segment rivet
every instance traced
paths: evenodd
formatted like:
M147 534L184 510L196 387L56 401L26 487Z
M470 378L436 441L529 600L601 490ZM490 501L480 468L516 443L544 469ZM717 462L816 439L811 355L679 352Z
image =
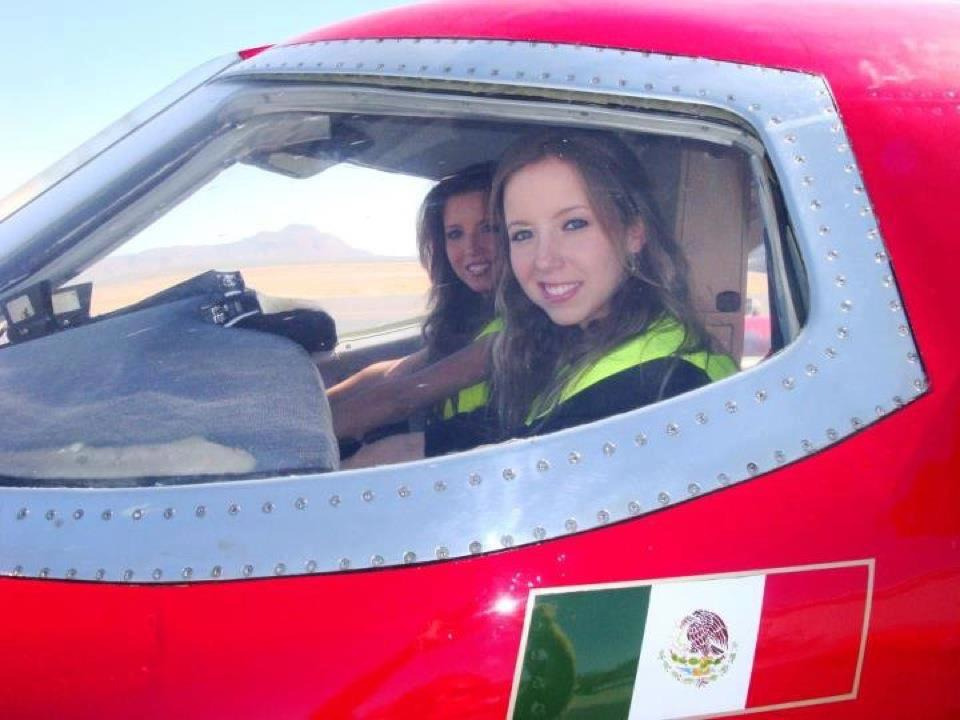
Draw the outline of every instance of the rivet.
M274 570L274 574L278 576L285 574L286 570L286 565L282 562L276 564Z
M803 439L800 444L803 451L808 454L813 452L815 448L812 442L806 439Z
M875 228L871 228L871 229L867 231L867 238L871 240L877 239L879 235L879 231Z
M815 183L814 182L814 178L811 176L807 175L802 178L802 184L806 186L810 186Z
M822 202L818 200L813 200L810 204L810 208L813 210L820 210L822 207Z
M845 143L841 143L837 145L837 151L840 153L844 153L848 151L849 150L849 146Z
M482 549L482 544L478 541L474 541L469 544L469 549L470 553L475 555L480 553Z
M905 337L909 334L909 330L907 326L904 324L902 324L898 326L898 334L901 336Z
M775 462L779 465L783 465L786 461L786 455L783 451L779 450L774 452L774 456Z
M681 89L679 85L673 85L672 87L672 91L675 93L680 93Z
M645 446L647 443L647 438L645 434L640 433L635 436L634 440L635 444L639 447Z
M875 408L875 413L877 417L882 417L885 413L886 412L884 407L878 404Z
M268 501L262 504L262 513L268 514L272 513L275 507L273 502Z
M468 481L471 486L477 486L481 484L482 480L481 476L477 473L473 473L469 476Z
M908 362L912 363L916 363L918 360L918 355L914 352L910 351L912 352L907 353L907 358Z
M504 534L506 535L501 536L500 540L501 544L504 548L511 548L514 544L514 540L512 536L508 534Z
M864 206L860 208L859 214L863 217L866 217L872 214L872 208L868 206Z
M434 482L434 490L437 492L444 492L447 488L447 483L442 480L438 480Z
M581 461L581 456L579 452L573 451L568 454L568 462L571 464L577 464Z
M805 367L805 371L807 375L812 377L818 373L818 367L813 364L809 364Z
M801 155L797 154L799 155L795 155L794 160L797 164L805 164L806 160L805 156Z
M449 549L445 546L438 546L435 551L436 558L441 560L448 559L450 555Z
M698 412L695 417L696 424L702 425L707 424L708 420L708 416L702 412Z
M607 524L610 520L610 513L606 510L600 510L597 514L597 520L599 524Z
M591 79L591 83L594 84L600 84L601 80L602 79L598 76L593 76Z
M540 472L545 472L549 470L550 466L549 462L545 459L539 459L536 465L536 469Z
M23 574L23 567L20 565L16 565L11 573L15 576L22 576Z
M642 508L641 504L637 501L633 500L633 501L628 502L628 512L632 515L637 515L641 513Z
M861 194L865 191L864 190L863 186L859 185L854 185L853 190L854 194Z
M50 569L46 567L39 569L38 576L41 578L45 578L49 577L50 573Z
M311 573L315 573L318 568L318 564L316 560L310 560L306 562L305 567L306 572Z
M155 568L152 573L152 576L154 580L159 580L161 579L163 574L161 569L159 568Z
M66 579L72 579L76 578L77 574L77 570L74 568L69 568L65 574Z
M755 396L756 401L761 403L765 402L768 396L766 391L761 389L756 391Z
M757 474L759 471L759 466L755 463L752 462L747 464L747 468L748 474L752 476Z
M45 516L46 520L51 521L55 519L56 515L56 511L51 509L47 511L46 510Z
M830 230L829 226L823 225L821 225L818 230L818 231L821 236L825 236L830 233Z
M669 423L666 428L667 435L672 436L676 436L679 434L680 430L679 426L675 423Z
M194 571L191 567L184 567L181 572L181 577L187 580L191 579Z
M398 495L402 498L408 498L411 494L410 488L404 485L398 488Z
M855 172L856 168L854 164L850 163L849 163L844 166L844 171L849 174L851 174Z
M375 496L372 490L368 489L363 491L362 495L362 499L366 502L372 502Z
M574 74L567 74L566 77L566 81L569 82L574 82L576 77Z
M838 431L833 428L827 428L826 435L829 440L834 441L838 439L839 435Z
M649 91L653 91L654 87L653 83L648 82L644 84L644 90Z
M211 578L217 578L221 577L222 573L222 567L218 565L214 565L211 570Z
M295 502L294 505L297 510L303 510L307 507L308 503L307 499L302 497L298 497Z
M79 508L73 512L73 517L75 520L79 520L83 518L84 514L84 510Z
M898 407L902 407L906 404L902 397L898 396L894 396L893 399L894 405Z
M784 389L788 390L792 390L795 386L795 381L793 377L787 377L782 380L782 385Z
M204 505L198 505L195 509L195 515L198 519L204 517L206 513L206 509Z
M890 274L883 276L882 283L884 287L888 288L892 287L893 283L893 278Z
M728 413L733 414L737 412L738 407L736 401L727 401L725 404L725 408Z
M340 496L335 494L329 498L329 504L333 507L337 507L341 504L341 500Z
M785 138L786 142L791 144L795 143L797 139L796 135L792 134L788 134Z
M662 505L668 505L670 501L670 497L668 493L664 492L660 492L658 495L658 502Z
M564 524L565 529L569 532L573 532L577 530L578 526L576 519L572 518L568 518Z
M841 311L848 312L852 309L853 305L852 301L848 300L845 300L840 303L840 307Z
M609 442L605 442L602 448L603 454L607 456L612 456L616 451L616 446L614 443L607 441Z
M926 388L926 384L925 380L921 379L915 379L913 382L914 389L918 391L922 391Z
M132 511L131 516L133 520L138 521L142 519L144 515L144 511L141 508L137 508Z
M523 71L516 71L515 76L516 79L523 79L525 76L525 72Z
M511 481L516 478L516 474L514 470L510 468L507 468L502 471L502 475L503 479L507 481Z
M122 577L124 581L129 581L133 578L134 574L133 570L132 569L128 569L126 570L125 570Z
M690 483L688 486L688 493L692 496L699 495L701 491L701 487L696 483Z
M94 579L99 581L104 579L106 575L106 573L105 569L101 568L96 571L96 572L94 576Z
M842 326L837 329L837 335L839 339L847 339L849 336L849 330L846 326Z
M847 283L847 278L842 274L838 274L835 279L835 283L837 287L844 287Z
M734 102L736 101L736 97L732 94L727 94L726 98L728 102Z
M228 514L235 516L240 512L240 506L236 503L232 503L228 508Z
M771 124L776 125L778 125L782 123L782 119L778 116L774 115L775 116L771 116L770 120Z
M351 566L351 562L348 558L344 557L339 560L338 565L339 569L344 570L348 570Z
M169 507L164 510L163 515L164 519L169 520L173 518L175 514L175 508Z
M838 251L834 249L830 249L827 253L827 256L828 260L836 260L839 256L839 255Z
M759 111L761 107L758 103L753 103L749 105L749 110L755 112Z
M249 577L253 575L254 569L251 564L245 564L242 569L242 575L245 577Z
M22 507L17 511L16 518L19 520L23 520L29 515L29 511L27 507Z
M899 301L895 300L891 300L889 303L890 310L895 312L901 310L901 305Z

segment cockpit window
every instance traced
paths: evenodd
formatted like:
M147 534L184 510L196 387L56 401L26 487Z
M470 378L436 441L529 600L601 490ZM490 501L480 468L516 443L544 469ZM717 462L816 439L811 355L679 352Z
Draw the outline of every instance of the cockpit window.
M589 423L693 391L755 366L795 338L797 327L776 298L798 294L787 286L795 276L769 182L757 174L760 158L748 141L706 139L679 126L663 132L639 122L636 130L525 119L482 119L401 112L377 113L320 107L261 114L211 129L157 170L151 189L101 218L66 282L33 285L5 297L6 341L0 364L14 381L0 403L6 429L0 457L10 484L144 485L339 470L441 455Z

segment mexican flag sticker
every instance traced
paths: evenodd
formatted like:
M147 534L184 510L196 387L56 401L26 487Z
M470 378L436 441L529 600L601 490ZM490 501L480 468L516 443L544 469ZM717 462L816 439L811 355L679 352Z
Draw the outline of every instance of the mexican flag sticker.
M662 720L737 714L847 700L856 698L869 618L874 566L870 560L710 576L535 590L530 595L508 717L518 720L575 719L608 720Z

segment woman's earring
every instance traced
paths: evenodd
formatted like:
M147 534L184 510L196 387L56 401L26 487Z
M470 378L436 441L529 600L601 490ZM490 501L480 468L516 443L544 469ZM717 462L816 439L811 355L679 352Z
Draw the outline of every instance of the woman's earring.
M636 254L631 253L627 257L627 270L629 275L635 277L639 275L639 260Z

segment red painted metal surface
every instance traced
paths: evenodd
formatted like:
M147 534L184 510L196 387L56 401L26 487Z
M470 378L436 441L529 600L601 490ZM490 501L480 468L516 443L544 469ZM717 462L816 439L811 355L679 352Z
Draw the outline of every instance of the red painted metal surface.
M949 3L902 6L850 3L607 3L603 5L552 1L505 7L499 3L465 3L398 10L314 33L302 39L388 36L498 37L617 46L726 59L822 73L833 89L884 233L933 390L923 398L828 451L729 489L616 526L478 558L412 568L190 586L143 587L0 579L4 626L0 656L0 714L4 717L128 717L501 718L506 712L529 588L704 574L865 558L876 559L876 585L858 700L771 714L791 718L959 717L960 701L955 662L960 650L960 391L955 307L951 303L960 253L955 238L956 158L960 153L960 7Z

